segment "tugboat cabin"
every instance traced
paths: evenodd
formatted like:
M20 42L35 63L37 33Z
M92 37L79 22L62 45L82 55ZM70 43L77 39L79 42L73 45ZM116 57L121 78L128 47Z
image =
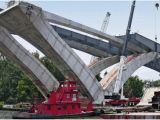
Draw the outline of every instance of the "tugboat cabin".
M38 102L32 102L32 106L33 105L29 112L40 114L45 114L58 115L75 114L81 114L84 109L81 108L81 102L80 104L79 99L78 90L76 89L77 83L78 82L74 80L74 78L70 79L68 79L63 82L60 82L59 89L58 87L57 91L55 87L52 92L51 92L47 95L48 99L48 102L46 103L38 104L37 103ZM91 101L89 106L91 106L86 108L85 112L90 111L92 111L92 103ZM34 98L34 101L36 101L36 98Z
M43 113L48 113L54 115L72 114L81 113L81 104L79 102L78 90L76 89L76 85L77 81L70 81L68 80L64 82L61 82L59 87L57 91L55 92L51 92L48 96L48 102L49 103L45 104L44 111Z

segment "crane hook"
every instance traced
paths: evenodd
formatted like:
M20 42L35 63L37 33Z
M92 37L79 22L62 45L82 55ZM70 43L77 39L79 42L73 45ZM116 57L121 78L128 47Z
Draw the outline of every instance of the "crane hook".
M155 35L155 40L157 43L157 35Z
M156 3L155 6L157 9L158 11L159 3Z

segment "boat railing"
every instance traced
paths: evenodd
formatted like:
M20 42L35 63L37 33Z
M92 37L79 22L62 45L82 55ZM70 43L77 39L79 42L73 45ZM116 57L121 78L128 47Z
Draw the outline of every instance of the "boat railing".
M42 114L44 109L42 108L44 108L44 104L41 104L41 106L37 113L40 114Z
M41 104L44 100L45 102L45 98L38 98L38 96L36 94L35 97L31 99L31 102L29 103L34 104Z
M64 89L60 94L58 98L58 100L59 102L64 93Z

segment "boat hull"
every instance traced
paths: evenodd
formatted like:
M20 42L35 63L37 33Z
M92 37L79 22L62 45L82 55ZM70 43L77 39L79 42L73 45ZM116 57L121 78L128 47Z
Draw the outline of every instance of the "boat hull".
M40 114L26 113L17 113L12 116L13 119L53 119L68 118L73 118L82 117L86 117L95 115L95 112L91 111L92 112L87 112L79 114L72 114L62 115L58 115L44 114Z

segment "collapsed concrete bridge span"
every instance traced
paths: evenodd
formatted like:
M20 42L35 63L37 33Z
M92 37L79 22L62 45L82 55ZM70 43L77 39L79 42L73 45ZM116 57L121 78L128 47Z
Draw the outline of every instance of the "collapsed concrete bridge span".
M0 25L1 25L10 31L20 36L29 42L37 48L49 58L60 71L64 75L71 77L75 77L80 87L81 92L97 103L100 103L103 99L104 92L108 94L113 92L114 88L115 81L118 69L118 65L112 72L116 72L109 81L107 77L103 77L105 78L99 83L94 76L106 68L114 64L119 62L119 56L121 53L121 47L123 44L123 39L112 36L109 35L75 22L47 12L42 10L42 9L31 4L25 2L21 2L5 10L0 13ZM149 66L147 67L152 67L151 64L146 64L156 59L156 53L152 52L153 53L146 53L133 59L127 63L125 67L126 71L124 71L123 80L124 84L130 75L140 67L144 65ZM148 48L147 45L149 44L141 44L147 39L141 39L141 36L137 35L132 36L132 41L128 46L128 54L133 53L140 53L149 52L152 50L160 50L158 49L154 49L154 43L152 43L152 47ZM74 52L70 47L80 50L99 57L107 57L97 61L93 65L92 63L87 67L84 63ZM57 29L52 29L55 28L48 23L53 22L62 25L94 35L110 41L109 43L105 43L100 40L96 40L96 39L78 34L71 31L63 30L59 28ZM45 96L49 90L54 87L53 86L48 89L48 85L45 84L46 89L44 95ZM3 52L10 60L10 54ZM138 62L139 57L145 61ZM134 40L136 37L137 41L135 43ZM155 46L159 46L157 43ZM15 60L14 62L19 60ZM147 60L143 59L146 58ZM139 66L137 65L142 64ZM116 46L113 45L116 44ZM129 72L129 74L126 73Z
M58 88L59 84L59 83L57 80L43 64L35 57L28 51L19 43L14 39L6 29L0 26L0 53L1 53L5 56L17 66L31 81L38 89L46 99L47 97L48 92L52 91L53 87L54 87Z
M142 54L136 57L129 62L125 65L122 77L123 84L124 84L133 73L142 66L143 66L148 63L160 57L157 52L152 52L148 53ZM117 73L119 65L118 65L110 72L112 73L110 73L103 78L100 82L103 87L103 90L105 90L105 94L107 94L107 95L113 92L114 91L115 83L117 77ZM120 85L120 90L122 86L122 85Z
M4 27L8 29L10 31L14 31L15 33L16 34L20 36L29 42L37 48L48 57L61 72L62 73L69 76L69 77L73 77L77 80L80 87L81 92L86 94L88 97L96 102L101 102L101 98L103 97L103 93L102 88L98 81L96 79L94 75L78 56L69 46L55 31L51 26L48 21L45 17L43 11L42 13L42 9L31 4L24 2L20 2L20 3L11 7L6 10L8 11L2 11L0 14L0 24ZM32 6L34 8L35 14L33 11L30 15L29 12L31 11L25 8L28 6Z
M104 59L94 61L89 64L88 65L89 69L91 70L94 75L96 75L105 69L119 62L120 58L119 56L111 56L113 57L102 58Z

